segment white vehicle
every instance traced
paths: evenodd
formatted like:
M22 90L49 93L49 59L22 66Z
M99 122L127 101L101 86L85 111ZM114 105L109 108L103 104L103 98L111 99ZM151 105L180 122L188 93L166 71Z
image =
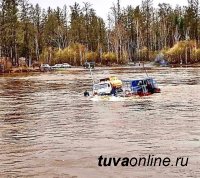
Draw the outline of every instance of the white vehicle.
M52 66L53 69L60 68L62 68L62 64L54 64L56 65Z
M50 65L48 64L41 64L41 67L46 67L50 68Z
M71 65L67 63L63 63L63 68L71 68Z
M43 64L40 66L40 70L44 72L46 71L50 71L52 69L50 65L48 64Z
M97 84L94 84L93 87L93 94L96 95L110 95L111 94L112 86L110 82L108 81L104 81L106 82L101 82Z
M53 66L52 67L53 69L60 70L64 70L68 68L72 68L70 67L72 66L67 63L62 63L64 64L56 64Z

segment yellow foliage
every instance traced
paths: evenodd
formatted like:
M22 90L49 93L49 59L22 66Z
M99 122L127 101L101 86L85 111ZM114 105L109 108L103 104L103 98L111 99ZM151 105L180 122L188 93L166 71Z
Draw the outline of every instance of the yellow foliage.
M192 60L192 62L199 62L200 60L200 49L199 48L197 49L192 50L192 56L191 54Z
M105 53L107 52L103 53L102 58L102 62L106 64L106 63L111 62L112 63L116 62L117 58L115 53L111 52L109 52Z
M87 60L89 62L96 61L98 57L98 54L95 52L89 51L85 53L85 60Z
M180 41L177 43L171 48L167 50L165 54L167 55L169 62L174 63L180 63L182 61L186 61L186 55L187 57L187 62L193 62L194 58L196 59L198 58L200 59L199 49L196 50L196 42L193 40L189 41L185 40L186 41Z
M80 65L81 58L82 58L85 52L85 46L77 43L73 43L75 44L72 44L66 48L64 49L60 49L56 51L55 55L55 59L54 63L68 63L74 65Z

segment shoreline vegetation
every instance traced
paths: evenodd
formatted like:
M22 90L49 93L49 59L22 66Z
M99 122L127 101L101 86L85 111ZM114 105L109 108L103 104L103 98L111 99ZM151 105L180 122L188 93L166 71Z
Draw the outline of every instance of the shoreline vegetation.
M94 61L99 66L124 66L131 62L136 63L136 62L147 63L155 61L156 57L160 55L164 59L168 61L171 66L199 66L200 62L200 31L199 0L188 0L188 6L181 6L177 5L174 9L170 4L165 3L159 4L156 9L153 5L153 0L145 0L141 1L141 5L134 7L131 5L122 8L119 0L115 1L110 9L107 20L105 20L98 16L90 3L86 2L81 4L75 3L71 6L58 7L54 9L50 7L47 9L42 9L39 4L33 5L27 0L2 0L0 3L0 72L12 73L29 72L39 72L39 66L42 64L48 64L53 65L57 63L68 63L73 66L82 66L87 61L89 62Z

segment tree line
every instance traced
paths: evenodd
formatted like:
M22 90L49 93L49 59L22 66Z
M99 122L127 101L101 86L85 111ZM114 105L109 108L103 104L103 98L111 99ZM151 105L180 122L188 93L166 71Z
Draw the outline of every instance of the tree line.
M112 64L123 64L128 62L145 61L153 60L159 53L163 53L171 63L191 63L200 62L199 33L200 22L199 11L199 0L188 0L188 6L177 6L174 8L169 4L165 3L159 4L157 8L153 7L153 0L143 0L139 6L133 7L132 5L122 8L119 0L116 1L110 9L107 20L105 20L98 16L90 3L86 2L80 4L76 3L69 7L65 5L62 7L43 9L38 4L34 5L27 0L0 0L0 57L6 57L10 59L13 65L19 65L19 58L24 57L28 65L34 62L56 64L54 63L67 62L73 65L81 65L86 61L94 61L98 63L107 65Z

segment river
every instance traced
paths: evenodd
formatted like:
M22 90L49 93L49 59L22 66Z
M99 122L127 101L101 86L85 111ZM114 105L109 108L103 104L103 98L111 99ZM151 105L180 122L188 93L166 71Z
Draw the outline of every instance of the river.
M105 101L92 101L88 98L83 97L83 92L87 89L91 92L91 78L88 70L72 70L63 72L59 72L31 74L21 74L0 76L0 177L38 177L95 178L112 177L117 178L134 177L139 178L182 177L191 177L200 178L200 68L153 68L148 70L148 74L156 79L161 89L161 93L135 99L115 102ZM173 160L181 156L190 158L187 167L177 166L162 167L157 166L153 167L148 166L124 167L120 166L102 167L98 167L98 157L102 155L109 157L132 157L147 156L150 154L162 157L169 157ZM113 75L117 76L121 79L144 77L143 71L137 70L132 68L111 70L107 69L94 71L94 77L98 79L107 75Z

